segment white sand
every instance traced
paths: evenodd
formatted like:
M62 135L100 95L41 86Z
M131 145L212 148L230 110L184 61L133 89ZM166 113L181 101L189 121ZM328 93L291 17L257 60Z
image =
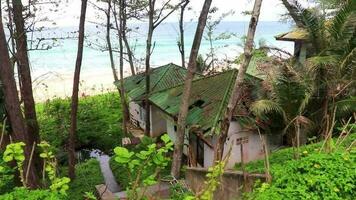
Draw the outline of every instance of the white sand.
M33 78L33 91L36 102L41 102L45 101L49 99L58 98L62 98L71 97L72 92L73 78L74 73L65 73L50 72L43 74ZM104 93L114 91L116 90L115 86L112 72L109 67L109 69L94 71L82 71L80 78L80 83L79 96L86 96ZM125 76L129 76L129 72L125 72Z

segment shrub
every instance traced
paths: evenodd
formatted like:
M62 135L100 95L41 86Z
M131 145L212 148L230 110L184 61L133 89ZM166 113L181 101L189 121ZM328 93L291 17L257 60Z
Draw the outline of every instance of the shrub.
M14 170L9 167L4 161L2 158L3 158L3 155L0 151L0 194L2 194L6 193L10 191L15 187L14 176Z
M53 192L49 190L29 190L25 188L15 188L12 192L1 195L0 194L0 199L3 200L49 200L63 200L67 199L67 197L57 193Z
M291 200L296 199L318 199L322 200L327 199L351 199L356 196L356 152L348 153L338 151L329 154L325 153L312 153L298 160L292 160L276 165L272 166L272 170L273 182L270 184L263 183L251 196L252 199L260 200L289 199Z
M120 144L122 135L120 123L122 117L121 108L119 97L116 93L109 93L88 97L84 97L79 100L77 139L76 148L86 147L87 148L99 149L108 152ZM54 99L42 104L37 105L39 123L41 127L41 135L42 139L47 141L52 145L59 148L65 145L68 134L70 123L70 99Z
M80 200L84 199L83 196L88 192L95 193L95 186L104 183L104 179L101 172L100 166L98 161L94 159L91 159L83 163L76 165L76 179L75 179L69 184L68 197L69 199L74 200Z

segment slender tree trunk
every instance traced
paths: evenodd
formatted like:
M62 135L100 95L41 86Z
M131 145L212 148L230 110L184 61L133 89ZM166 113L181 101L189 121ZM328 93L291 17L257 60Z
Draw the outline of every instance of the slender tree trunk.
M196 70L196 62L199 51L200 46L206 23L212 1L213 0L205 0L199 19L196 31L191 50L188 66L188 71L185 80L184 88L182 96L179 114L178 119L178 127L174 149L173 159L171 173L173 177L180 178L180 173L182 162L184 140L186 121L187 113L188 115L189 100L191 93L192 81L194 77Z
M119 23L118 21L116 9L116 3L114 0L114 5L113 10L115 23L118 33L120 49L120 53L119 57L120 63L119 62L120 68L120 80L117 81L118 84L120 81L120 86L117 86L117 88L119 92L121 104L123 109L122 108L123 116L123 123L122 121L123 127L123 132L125 136L127 132L127 126L130 120L129 110L128 105L126 101L125 90L124 91L123 71L123 60L121 63L121 58L123 59L123 48L121 50L122 44L122 37L121 18L121 0L119 2L119 18L120 22Z
M120 84L121 98L121 102L124 108L125 108L129 107L127 105L125 93L124 84L124 72L123 67L124 69L123 56L123 48L124 50L123 41L123 36L125 31L123 25L124 25L123 20L124 11L125 7L125 0L119 0L120 6L119 4L120 9L119 14L119 19L120 26L119 33L119 45L120 53L119 57L120 69ZM126 135L127 133L127 125L129 118L129 112L124 112L123 123L123 134Z
M29 162L30 158L31 150L31 139L28 133L21 110L20 103L17 91L16 83L14 77L14 73L12 65L10 64L10 60L6 42L6 39L3 27L1 12L0 13L0 79L3 84L3 88L5 96L5 106L8 113L9 120L12 127L12 137L14 141L18 142L22 141L22 142L26 143L25 152L24 151L25 157L24 166L23 168L25 172L29 167L29 174L28 179L26 185L31 188L37 188L39 185L39 181L34 164Z
M123 4L122 25L122 39L124 42L127 53L127 54L132 76L133 75L135 75L135 68L133 60L133 54L127 38L126 32L127 30L127 17L126 4L126 0L124 0Z
M8 24L9 34L13 36L14 34L13 24L12 9L10 8L10 4L9 0L6 0L6 4L8 9L7 14L8 12L8 21L9 19ZM16 53L15 45L15 42L14 37L11 37L11 50L14 57Z
M87 4L87 0L82 0L81 9L80 21L79 28L79 36L76 63L73 82L73 88L71 106L71 122L69 134L68 152L69 158L69 178L74 179L75 177L75 166L76 162L75 153L75 146L77 123L78 100L79 84L80 78L80 74L82 62L83 50L84 41L85 27L85 21Z
M108 5L108 9L106 15L107 19L106 30L106 38L108 47L110 62L113 75L115 83L116 85L119 81L119 77L118 79L117 71L115 65L112 48L110 35L111 25L111 21L110 17L111 11L111 0L109 0L107 1Z
M37 120L36 112L35 107L35 102L33 96L32 81L31 77L30 66L27 49L27 42L26 31L24 27L24 20L22 14L23 8L21 0L13 0L13 8L14 20L16 28L16 32L15 41L16 39L17 60L20 76L20 80L22 84L21 91L21 96L24 103L24 113L31 144L34 142L39 143L39 128Z
M150 83L150 62L152 46L152 40L154 28L154 21L153 23L154 18L155 0L149 0L149 8L148 19L149 17L148 31L146 43L146 47L145 68L146 86L145 103L145 129L145 133L148 137L150 134L150 107L149 103Z
M182 6L181 4L180 17L179 22L180 40L179 45L178 43L180 53L181 55L181 61L182 67L186 68L185 67L185 48L184 31L184 14L186 6L189 4L189 0L187 0Z
M39 127L36 114L35 103L33 93L31 73L29 60L27 48L27 38L24 19L22 14L23 10L23 6L20 0L13 0L13 13L16 30L15 34L16 48L16 56L17 64L19 75L21 96L24 103L24 113L26 125L28 131L27 133L29 137L29 144L40 144ZM37 152L32 157L32 159L36 167L37 171L42 171L42 161Z
M250 20L248 32L246 42L244 49L244 59L242 64L239 69L238 73L232 93L226 110L221 123L221 127L218 142L215 151L215 160L218 161L222 160L223 156L224 149L224 145L227 137L230 124L234 111L238 103L241 99L242 95L242 90L244 82L244 78L251 59L255 33L257 25L259 19L260 11L262 3L262 0L255 0L251 18Z
M304 24L300 17L298 13L299 12L297 7L289 2L291 1L289 0L281 0L283 4L288 11L289 14L292 18L295 23L296 23L297 27L304 27ZM294 1L296 3L297 1L295 0L291 0Z

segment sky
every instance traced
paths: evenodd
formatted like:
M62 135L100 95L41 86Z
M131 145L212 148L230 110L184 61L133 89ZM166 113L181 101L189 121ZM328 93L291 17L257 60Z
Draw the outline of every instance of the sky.
M228 11L232 10L236 13L224 19L224 20L233 21L248 21L250 16L245 16L241 13L244 11L251 11L253 6L254 0L213 0L213 5L219 9L215 16L219 16L223 13L230 12ZM80 12L81 0L66 0L67 3L60 5L65 9L60 9L62 12L52 15L52 19L56 22L57 26L77 26L79 22L79 16ZM287 13L285 9L281 3L281 0L264 0L262 6L261 10L260 21L279 21L281 14ZM186 17L186 21L198 19L197 18L204 2L204 0L191 0L190 5L192 11L187 12ZM96 18L97 12L89 5L87 12L87 20L92 21ZM168 18L166 22L177 22L178 16L175 14ZM160 2L165 0L158 0L157 6ZM91 1L96 2L96 0Z

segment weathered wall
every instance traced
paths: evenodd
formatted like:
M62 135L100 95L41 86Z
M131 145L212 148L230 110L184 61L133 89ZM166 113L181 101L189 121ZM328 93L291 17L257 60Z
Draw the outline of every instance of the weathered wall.
M176 124L173 119L167 116L166 118L167 128L167 132L173 142L175 143L176 139L176 131L177 127ZM189 145L189 140L187 139L188 133L187 128L185 134L186 136L184 142L185 146L184 144L183 153L186 155L188 155L188 150L187 146Z
M144 117L143 117L145 113L144 114L144 109L138 104L135 102L131 101L130 103L129 101L129 107L130 117L132 124L136 126L139 125L139 127L143 129L145 128L145 124ZM137 121L138 123L138 124L136 123Z
M151 117L151 137L157 137L161 135L162 134L167 132L167 126L166 119L162 116L163 114L159 109L154 106L150 106L151 112L150 111Z
M241 194L242 196L243 191L250 191L253 186L255 181L259 179L263 181L265 180L264 175L256 174L248 174L246 177L246 181L244 185L244 177L242 172L232 171L226 171L221 179L221 184L214 194L214 200L236 200L241 199ZM207 169L203 168L187 168L186 173L186 182L191 189L195 192L198 192L202 190L204 186L204 182L206 178Z
M244 157L244 161L247 162L258 159L262 159L264 157L262 145L261 140L258 134L250 131L246 131L242 129L238 122L231 122L227 138L225 143L224 150L224 157L228 153L231 147L231 152L229 160L226 166L228 169L232 169L236 163L241 162L241 155L239 139L244 138L245 142L243 143ZM213 165L214 153L214 149L210 148L208 145L204 145L204 167L208 167ZM209 139L209 140L214 146L218 137L213 137L215 138Z
M229 161L226 165L228 169L232 169L236 163L241 162L241 145L243 146L243 152L244 162L247 162L258 159L262 159L264 155L262 143L259 134L249 131L243 130L238 122L231 122L227 138L225 143L224 152L224 157L228 153L231 147L231 152ZM244 139L243 140L242 144L241 143L240 139Z

